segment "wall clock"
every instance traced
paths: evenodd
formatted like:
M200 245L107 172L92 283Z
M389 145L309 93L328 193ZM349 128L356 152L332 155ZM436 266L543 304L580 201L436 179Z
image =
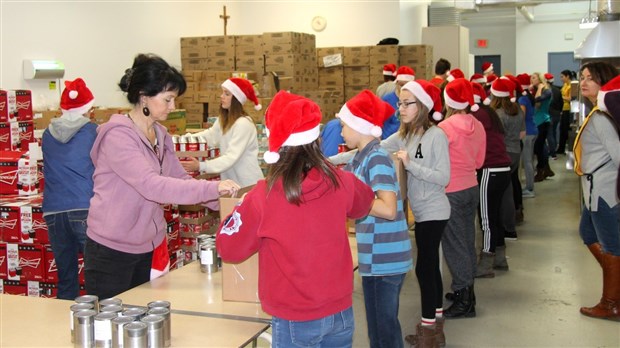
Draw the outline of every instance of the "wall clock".
M323 31L326 28L327 22L325 18L321 16L315 16L312 20L311 25L313 30L319 32Z

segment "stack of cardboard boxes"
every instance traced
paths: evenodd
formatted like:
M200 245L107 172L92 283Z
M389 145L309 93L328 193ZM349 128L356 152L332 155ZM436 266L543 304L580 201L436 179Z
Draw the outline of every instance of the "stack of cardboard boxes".
M383 81L382 71L385 64L408 65L415 70L417 78L430 79L433 75L433 61L432 46L424 45L399 46L395 45L316 48L315 35L292 32L275 32L255 35L200 37L181 38L181 55L183 72L188 82L188 91L182 99L182 107L187 110L187 120L189 127L201 127L208 116L218 116L219 109L220 84L229 77L245 77L253 82L263 109L257 112L250 107L245 108L258 124L262 122L265 110L274 94L279 90L288 90L314 100L321 108L324 123L332 119L346 101L364 89L375 90Z

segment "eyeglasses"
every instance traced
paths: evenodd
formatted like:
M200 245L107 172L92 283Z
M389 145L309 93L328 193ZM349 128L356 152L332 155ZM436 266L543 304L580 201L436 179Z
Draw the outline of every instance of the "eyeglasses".
M396 104L398 108L402 108L400 107L407 108L409 105L416 104L416 101L406 102L399 102L401 101L397 102L397 104Z

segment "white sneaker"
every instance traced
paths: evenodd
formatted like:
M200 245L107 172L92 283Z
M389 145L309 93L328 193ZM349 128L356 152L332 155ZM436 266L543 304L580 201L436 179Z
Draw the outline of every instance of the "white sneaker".
M534 191L529 191L531 190L524 189L522 192L522 197L525 198L534 198L535 196L535 195Z

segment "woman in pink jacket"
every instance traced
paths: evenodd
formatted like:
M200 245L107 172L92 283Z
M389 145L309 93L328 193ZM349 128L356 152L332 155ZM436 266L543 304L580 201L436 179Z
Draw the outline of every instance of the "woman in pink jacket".
M150 280L154 250L165 243L167 225L164 216L162 205L169 203L186 204L205 203L209 208L217 209L219 194L235 193L240 186L229 180L218 182L192 179L185 171L176 157L170 135L158 121L163 121L175 107L175 98L185 92L186 84L181 74L162 59L156 56L139 54L135 59L132 68L127 70L119 84L121 90L127 93L127 100L134 105L130 113L113 115L109 121L98 128L97 137L91 151L91 156L94 166L94 195L90 201L87 234L84 256L86 289L88 294L96 295L104 300Z
M444 91L444 98L447 111L445 120L439 124L448 137L449 145L451 176L446 191L451 207L451 214L442 238L442 248L448 266L452 275L451 289L455 292L447 294L446 298L453 301L452 305L444 311L444 316L448 318L463 317L472 317L476 316L475 307L474 281L477 259L475 244L475 219L479 198L479 189L475 170L482 166L485 157L486 141L485 131L481 123L470 113L470 109L475 111L479 107L474 102L473 91L470 82L463 78L458 78L448 83Z

